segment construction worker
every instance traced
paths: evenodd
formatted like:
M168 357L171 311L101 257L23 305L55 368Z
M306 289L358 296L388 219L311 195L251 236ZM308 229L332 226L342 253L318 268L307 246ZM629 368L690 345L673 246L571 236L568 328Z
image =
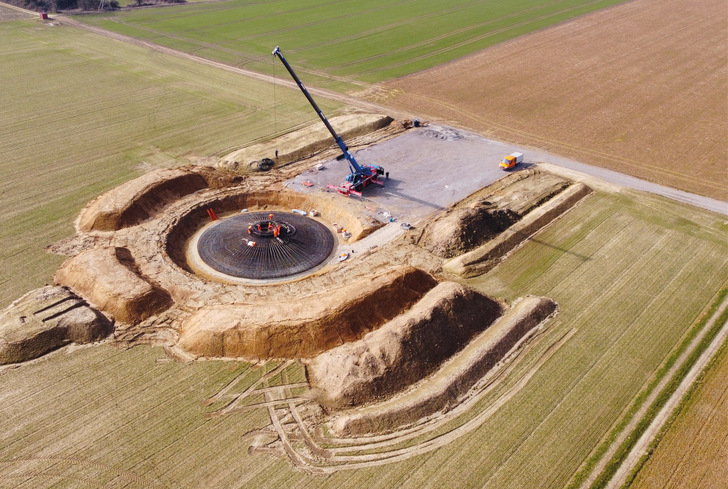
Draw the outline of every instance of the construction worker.
M248 234L252 234L252 225L249 225L248 230Z

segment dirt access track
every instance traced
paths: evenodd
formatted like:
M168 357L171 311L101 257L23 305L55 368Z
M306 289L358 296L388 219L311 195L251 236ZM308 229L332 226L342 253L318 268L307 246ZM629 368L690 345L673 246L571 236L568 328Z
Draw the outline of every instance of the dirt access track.
M384 90L372 91L372 100L439 120L449 120L495 139L518 142L668 186L728 201L728 146L725 141L728 136L728 51L724 48L728 33L724 1L634 0L499 45L451 63L384 84Z

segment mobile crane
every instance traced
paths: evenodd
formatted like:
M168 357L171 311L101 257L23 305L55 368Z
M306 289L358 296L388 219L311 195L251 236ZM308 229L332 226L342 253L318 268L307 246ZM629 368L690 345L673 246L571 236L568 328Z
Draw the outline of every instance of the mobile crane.
M341 150L343 154L336 159L340 160L345 158L349 165L351 172L346 178L346 183L339 186L328 185L328 188L332 188L347 196L351 194L361 196L361 190L372 183L383 186L383 182L377 178L385 173L383 167L376 165L359 165L353 156L349 151L341 136L338 135L329 122L282 54L278 46L273 50L272 55L277 56L281 61L329 131Z

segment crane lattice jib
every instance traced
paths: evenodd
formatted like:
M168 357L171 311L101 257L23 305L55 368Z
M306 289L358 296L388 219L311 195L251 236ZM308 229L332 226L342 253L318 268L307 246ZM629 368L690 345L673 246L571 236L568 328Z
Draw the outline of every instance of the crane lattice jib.
M348 150L348 148L341 137L335 131L326 117L311 96L292 68L282 54L278 46L273 50L272 54L280 59L283 64L296 83L329 131L339 147L342 151L350 166L353 174L365 175L365 173Z

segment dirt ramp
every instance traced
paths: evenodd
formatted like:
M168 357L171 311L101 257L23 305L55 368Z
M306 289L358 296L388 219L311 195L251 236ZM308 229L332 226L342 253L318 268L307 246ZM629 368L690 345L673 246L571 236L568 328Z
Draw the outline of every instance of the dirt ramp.
M110 231L120 229L138 224L155 215L167 205L177 200L181 197L207 187L208 183L201 174L183 169L164 169L145 174L118 187L103 195L91 203L84 211L79 221L79 229L86 232L91 231Z
M80 343L88 343L102 339L112 332L113 324L104 316L66 288L47 286L30 292L14 302L0 314L0 364L23 362L40 356L71 342Z
M313 388L319 391L319 400L328 407L337 408L363 404L383 399L422 379L434 371L447 359L469 342L471 338L483 331L501 315L502 308L499 303L472 290L451 282L444 282L434 288L410 310L358 341L338 347L314 358L308 366L309 380Z
M414 423L439 411L449 409L457 405L474 385L513 349L528 333L554 313L557 305L548 298L538 297L526 297L518 302L485 331L478 335L462 350L447 361L428 380L426 384L421 383L404 394L383 402L341 414L333 421L333 428L339 435L347 436L391 430L403 425Z
M428 274L412 267L401 267L336 289L328 293L316 295L293 302L221 305L205 307L195 312L181 325L178 346L196 356L258 359L281 358L309 358L329 349L360 338L367 333L378 328L413 305L437 284L435 279Z
M54 279L56 283L69 287L101 310L122 322L135 324L170 307L173 301L167 292L155 286L142 277L137 270L131 253L126 248L106 247L88 250L66 261L56 273Z

